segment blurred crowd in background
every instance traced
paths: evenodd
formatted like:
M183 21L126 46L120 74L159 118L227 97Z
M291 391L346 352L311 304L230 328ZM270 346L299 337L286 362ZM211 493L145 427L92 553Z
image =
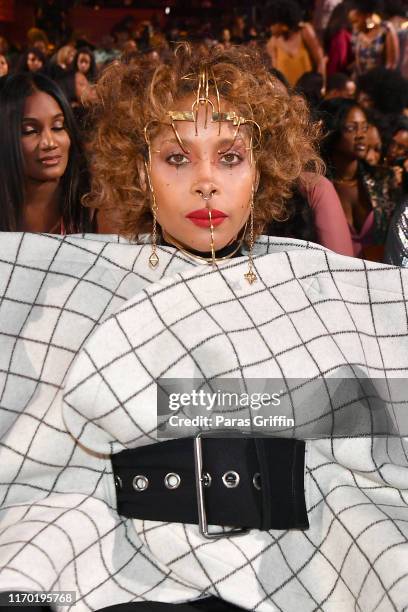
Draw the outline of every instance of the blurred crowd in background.
M322 130L321 153L326 165L326 178L335 189L324 186L320 195L323 204L312 202L312 196L294 188L294 197L288 208L292 211L286 226L270 228L270 233L316 240L332 249L337 247L327 237L331 231L318 226L317 218L343 228L335 213L319 213L315 206L340 206L353 248L344 247L343 253L383 262L386 239L392 217L399 228L400 217L405 214L408 184L408 0L270 0L254 11L218 15L216 20L193 18L167 18L164 25L157 20L137 22L133 16L125 17L99 40L89 40L85 33L72 31L67 13L55 2L45 2L38 11L36 27L29 29L24 46L0 35L0 76L33 73L46 75L61 88L75 116L79 136L87 144L93 124L87 120L93 96L93 85L111 62L138 62L141 57L152 64L171 61L171 49L179 42L188 40L206 54L213 48L226 49L233 45L244 45L258 49L271 72L285 87L293 88L307 99L313 119L320 122ZM3 221L3 230L28 228L9 225Z

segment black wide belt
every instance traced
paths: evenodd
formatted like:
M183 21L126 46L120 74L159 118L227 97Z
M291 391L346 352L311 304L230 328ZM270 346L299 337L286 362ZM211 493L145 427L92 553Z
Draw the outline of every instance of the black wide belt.
M126 517L157 521L199 524L202 534L208 537L219 537L241 533L253 527L261 530L278 529L305 529L309 527L304 494L304 441L282 438L229 437L199 437L177 439L123 451L112 456L112 462L117 494L118 513ZM208 524L233 527L232 531L208 532Z

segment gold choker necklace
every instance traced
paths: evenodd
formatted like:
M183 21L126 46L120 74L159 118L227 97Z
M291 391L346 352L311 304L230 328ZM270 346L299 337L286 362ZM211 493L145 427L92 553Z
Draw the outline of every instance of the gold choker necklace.
M207 257L200 255L191 252L174 238L163 232L163 239L170 245L175 247L182 253L194 261L205 263L209 265L227 260L234 256L238 252L241 247L243 243L245 232L244 230L241 239L237 242L237 246L231 252L224 256L215 258L211 256Z

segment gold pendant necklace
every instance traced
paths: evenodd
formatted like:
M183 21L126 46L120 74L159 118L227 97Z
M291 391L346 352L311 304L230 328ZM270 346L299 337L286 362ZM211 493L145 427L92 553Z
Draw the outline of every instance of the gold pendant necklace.
M333 182L337 184L342 184L352 186L356 185L358 182L358 178L349 178L351 179L346 178L340 179L335 178L334 177Z

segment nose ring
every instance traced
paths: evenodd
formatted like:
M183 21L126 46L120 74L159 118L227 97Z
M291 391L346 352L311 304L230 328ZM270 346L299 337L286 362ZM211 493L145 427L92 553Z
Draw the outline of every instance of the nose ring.
M207 201L211 199L212 197L214 192L213 191L209 192L211 193L205 194L200 190L198 190L198 192L202 198L203 200Z

